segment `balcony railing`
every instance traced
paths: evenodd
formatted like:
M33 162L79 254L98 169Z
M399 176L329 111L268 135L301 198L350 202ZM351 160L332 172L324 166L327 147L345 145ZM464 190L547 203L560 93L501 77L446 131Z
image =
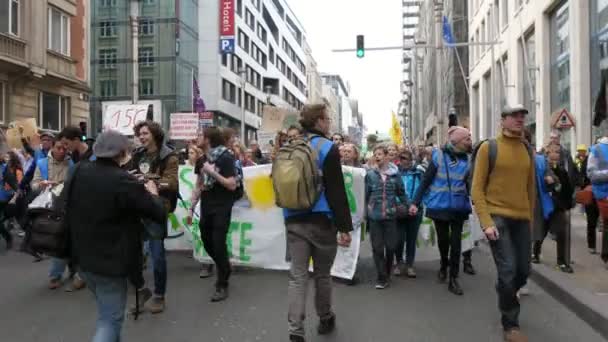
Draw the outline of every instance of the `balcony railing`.
M76 62L70 58L53 51L47 49L47 67L48 71L56 74L63 77L71 79L76 79Z
M24 62L26 54L26 43L16 38L6 34L0 32L0 55L4 56Z

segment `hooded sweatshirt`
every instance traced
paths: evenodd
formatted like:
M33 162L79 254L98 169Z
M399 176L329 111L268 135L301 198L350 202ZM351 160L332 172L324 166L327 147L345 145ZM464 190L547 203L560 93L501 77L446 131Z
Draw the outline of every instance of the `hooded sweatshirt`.
M397 167L393 163L389 163L385 169L381 170L377 166L370 169L365 178L365 195L367 207L368 219L376 221L396 219L397 205L399 204L407 206L409 203L402 180Z

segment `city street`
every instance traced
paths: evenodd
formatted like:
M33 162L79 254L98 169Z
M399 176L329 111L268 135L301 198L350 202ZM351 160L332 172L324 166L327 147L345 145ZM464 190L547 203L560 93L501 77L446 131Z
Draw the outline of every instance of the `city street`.
M450 294L444 285L437 284L435 280L436 263L421 263L418 267L419 279L396 279L388 290L380 291L373 288L374 273L369 248L369 242L365 240L360 270L361 283L356 286L335 284L335 309L338 318L337 331L328 337L318 337L315 332L316 320L313 315L307 322L308 341L357 342L427 341L501 341L502 337L494 290L494 269L488 254L482 250L474 254L473 260L479 272L476 276L461 275L461 281L465 294L462 298ZM208 301L213 289L213 279L198 279L198 267L195 261L183 254L171 254L169 260L168 311L159 315L144 314L136 323L130 318L125 323L124 340L154 342L219 341L223 342L286 341L286 307L287 273L259 270L238 270L233 273L230 298L225 303L213 304ZM86 290L76 293L67 293L62 290L47 290L46 276L49 262L33 263L30 257L14 252L5 253L2 245L0 251L0 333L2 342L80 342L90 340L94 329L95 309L91 294ZM603 341L600 335L536 285L531 284L531 295L523 299L522 327L529 336L531 341ZM313 313L312 296L309 296L309 312Z

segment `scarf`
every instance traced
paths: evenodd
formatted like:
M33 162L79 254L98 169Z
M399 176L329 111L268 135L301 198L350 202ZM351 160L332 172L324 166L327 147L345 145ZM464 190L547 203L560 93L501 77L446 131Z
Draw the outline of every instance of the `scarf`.
M214 148L211 148L208 154L208 159L209 163L214 164L220 157L220 156L228 150L225 146L220 145ZM204 177L204 181L205 189L210 189L215 185L216 181L216 179L205 174Z

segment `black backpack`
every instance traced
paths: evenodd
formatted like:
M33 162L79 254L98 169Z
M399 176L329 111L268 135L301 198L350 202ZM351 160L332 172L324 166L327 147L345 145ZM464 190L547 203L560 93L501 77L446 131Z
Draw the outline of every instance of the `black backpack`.
M497 157L498 149L497 142L495 138L490 138L479 142L474 146L471 158L470 169L468 180L469 184L472 186L474 175L475 166L477 154L480 148L484 143L488 142L488 158L489 162L488 175L488 179L495 168ZM534 154L530 145L527 142L523 141L522 142L526 147L532 163L531 164L534 168Z

